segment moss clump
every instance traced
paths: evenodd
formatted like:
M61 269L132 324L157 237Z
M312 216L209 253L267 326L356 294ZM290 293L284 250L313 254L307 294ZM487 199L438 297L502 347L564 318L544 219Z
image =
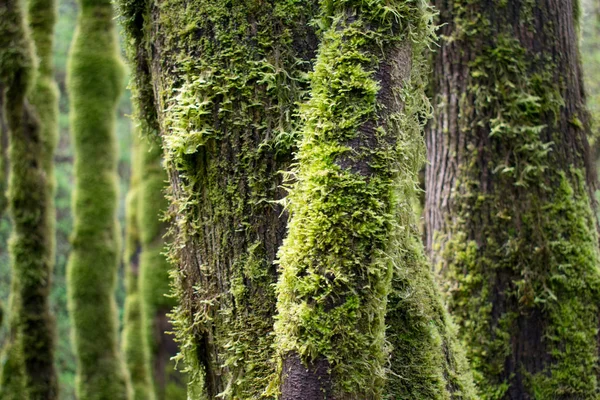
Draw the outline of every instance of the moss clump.
M151 400L155 398L152 386L148 356L148 349L145 340L142 318L142 311L138 286L139 276L141 246L137 221L139 186L141 169L139 165L140 151L139 139L136 134L133 140L131 163L132 169L129 189L126 202L126 236L124 258L124 263L126 267L126 284L127 296L125 301L124 322L124 328L122 334L122 352L128 370L133 393L131 400Z
M39 62L35 81L29 98L36 109L40 119L41 127L40 133L43 144L43 167L46 173L48 204L48 233L50 245L48 258L50 262L49 268L53 269L55 256L55 225L56 215L54 203L55 184L54 171L54 155L58 137L58 103L59 91L54 78L53 53L54 35L54 29L56 21L57 9L56 0L28 0L28 20L37 57Z
M304 129L293 177L295 181L286 202L291 215L287 237L279 253L282 274L278 286L278 317L275 327L279 357L283 359L295 353L308 363L324 358L328 361L333 387L332 397L365 399L392 398L473 398L472 384L438 296L414 230L411 203L414 199L418 170L423 162L422 121L427 117L428 105L423 92L424 62L421 51L432 42L431 12L424 2L382 1L327 1L322 4L321 20L324 31L314 71L310 76L311 97L303 111ZM406 351L415 357L408 367ZM408 293L413 293L417 300L407 299ZM402 321L416 324L408 329ZM386 317L390 293L390 310ZM391 372L387 367L391 356ZM386 341L386 323L389 337Z
M116 311L114 293L119 254L119 231L116 216L117 195L116 144L114 129L117 102L122 91L123 71L118 51L118 44L110 0L81 0L77 27L69 58L68 79L71 107L71 129L75 152L75 191L73 201L74 225L71 254L67 268L70 313L73 324L74 343L78 362L77 389L78 398L82 400L101 399L119 400L128 398L128 387L123 363L118 350Z

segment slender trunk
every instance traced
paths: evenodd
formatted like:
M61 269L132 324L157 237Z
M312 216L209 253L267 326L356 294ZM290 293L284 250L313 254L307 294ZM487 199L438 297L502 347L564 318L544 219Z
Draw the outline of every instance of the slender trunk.
M7 353L8 359L3 368L2 388L8 398L35 399L58 399L58 388L56 372L54 368L54 327L48 301L50 292L52 265L51 205L46 172L44 140L47 120L43 110L40 114L28 100L35 75L34 51L19 1L5 1L0 7L2 18L0 25L0 61L0 80L3 84L5 104L4 108L10 143L8 153L10 170L8 198L13 226L10 243L10 250L13 274L11 301L11 337ZM48 24L53 25L52 16L48 17Z
M190 377L190 396L214 398L219 394L225 399L260 398L274 373L272 332L275 297L276 268L273 262L285 231L286 218L276 201L283 197L280 171L288 169L296 136L297 103L304 95L306 86L304 74L309 68L316 41L309 26L315 2L259 2L247 0L230 2L171 0L167 5L134 1L121 1L121 13L131 47L129 54L136 67L135 96L144 123L160 131L170 183L174 234L169 256L176 269L175 286L179 304L175 312L175 327Z
M593 196L595 181L587 140L589 129L581 74L576 27L578 0L503 1L437 0L440 17L442 43L435 60L434 83L437 105L434 122L427 135L429 165L427 172L427 246L447 287L449 307L459 323L461 337L470 346L468 355L477 373L480 388L487 399L589 399L598 396L598 344L600 279L597 226Z
M122 349L126 366L128 370L133 393L131 400L155 400L150 374L148 349L145 340L142 317L142 309L139 291L140 259L141 248L139 227L137 217L138 209L139 187L141 168L139 160L140 156L140 140L136 131L131 151L131 175L129 191L127 195L126 206L126 233L124 257L127 296L125 302L124 319L122 337Z
M176 304L170 295L170 266L164 254L166 249L164 238L168 224L162 220L169 204L165 196L167 176L162 164L162 150L159 144L146 137L141 139L139 157L140 178L138 192L137 215L141 249L139 279L140 303L143 314L144 331L156 395L159 400L174 400L187 398L185 391L185 381L180 373L176 371L174 362L170 360L178 354L178 348L171 333L173 329L168 315Z
M0 82L0 217L3 216L8 204L7 191L9 171L8 150L9 130L6 119L6 97L5 93L6 91L4 83Z
M73 327L73 337L78 364L77 379L77 395L80 400L119 400L128 398L128 389L124 367L118 347L116 306L114 296L119 254L119 230L116 216L117 200L117 178L115 124L117 102L121 94L123 81L123 70L119 56L118 45L111 0L81 0L77 28L69 56L68 85L71 107L71 130L75 156L74 172L75 176L75 190L73 198L74 226L72 240L72 249L67 268L69 310Z
M55 234L56 214L54 202L55 188L54 165L54 155L58 137L58 104L59 90L54 78L54 61L53 54L54 34L57 12L56 0L28 0L28 20L38 61L38 65L35 83L30 98L39 116L41 124L40 132L43 148L42 166L46 174L48 218L47 229L47 234L50 244L48 257L50 272L54 270L55 256Z

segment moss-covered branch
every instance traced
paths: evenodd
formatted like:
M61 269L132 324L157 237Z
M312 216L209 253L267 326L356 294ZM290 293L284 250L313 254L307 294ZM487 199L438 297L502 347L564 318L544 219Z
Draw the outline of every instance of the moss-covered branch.
M128 387L123 363L118 350L116 310L114 294L119 255L119 230L116 218L117 190L115 123L117 102L122 91L123 79L123 70L120 59L113 12L110 0L81 0L77 28L69 57L68 82L71 106L71 130L75 153L75 191L73 200L74 226L72 241L72 251L68 265L69 310L73 324L74 343L78 362L77 391L79 400L116 400L128 398Z

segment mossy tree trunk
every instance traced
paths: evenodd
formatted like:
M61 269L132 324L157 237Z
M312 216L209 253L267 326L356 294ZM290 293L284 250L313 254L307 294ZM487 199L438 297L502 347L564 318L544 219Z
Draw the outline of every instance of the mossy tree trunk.
M437 104L434 121L427 135L429 162L427 172L427 245L446 285L449 306L460 326L460 335L469 346L468 353L485 399L589 399L598 397L598 345L600 278L597 227L593 197L595 179L587 141L589 130L578 50L577 22L579 5L577 0L502 1L436 0L440 15L442 43L435 59L434 84Z
M155 400L151 377L148 350L145 340L142 317L142 310L139 289L140 261L140 254L142 250L137 216L138 210L139 187L141 169L139 160L140 156L140 140L136 132L131 150L131 176L129 190L126 201L126 229L124 257L126 288L126 294L122 340L122 349L126 366L128 370L133 393L131 400Z
M123 70L120 59L113 11L110 0L81 0L77 26L69 58L68 87L70 94L71 130L75 156L74 172L75 178L75 190L73 198L74 226L72 240L72 249L67 268L68 299L78 366L77 377L77 395L80 400L112 400L127 399L129 395L124 366L118 346L116 305L114 295L119 255L119 230L116 216L117 202L117 184L115 124L117 103L123 88Z
M54 31L57 15L57 5L56 0L28 0L28 21L38 61L38 67L35 82L31 94L31 101L38 112L41 124L41 138L43 146L42 164L46 174L48 218L47 233L50 244L48 257L50 271L54 269L55 257L55 234L56 214L54 202L55 188L54 165L54 155L58 137L58 117L59 113L58 104L59 91L54 76L54 59L53 55Z
M130 58L136 63L135 96L144 126L160 131L170 181L174 236L169 255L176 268L175 285L179 303L175 313L176 329L191 381L190 394L193 398L215 398L219 393L224 398L260 398L275 371L271 335L275 310L276 269L274 261L285 231L286 218L276 201L284 196L280 171L288 168L297 127L294 117L306 88L305 74L317 43L308 22L316 2L277 1L273 2L240 1L230 2L168 0L159 4L134 0L120 2L123 21L131 43Z
M52 56L40 42L47 41L52 42L54 19L54 2L41 1L38 5L48 13L44 18L31 18L34 41L30 38L29 30L24 21L24 14L18 1L7 1L0 5L0 41L0 80L3 91L3 103L9 140L8 154L10 171L9 175L8 198L13 227L9 248L12 263L11 324L10 342L2 372L2 398L37 399L58 399L58 385L54 362L54 323L50 312L49 301L53 260L53 233L51 176L52 148L45 146L46 140L55 133L55 119L51 112L55 110L57 98L45 92L38 93L39 83L48 78L51 87ZM37 72L34 44L39 53L40 66ZM37 110L38 101L43 99L47 108ZM49 67L50 77L44 67Z
M167 175L162 165L162 148L153 138L145 137L140 139L138 156L140 160L138 164L140 177L138 190L137 215L140 242L141 246L139 280L140 303L143 314L143 328L156 396L160 400L175 400L187 398L184 377L175 368L175 363L171 359L178 354L178 348L171 333L173 329L169 315L176 303L170 293L170 266L164 254L166 247L164 239L167 229L167 223L163 221L168 202L165 196Z
M431 14L425 2L387 1L334 1L322 4L321 21L325 28L311 81L311 97L303 113L305 124L294 174L296 181L288 199L291 216L288 235L280 251L282 274L278 287L278 319L275 326L278 351L281 361L281 399L328 399L475 398L471 378L454 338L418 239L411 204L415 197L419 170L423 161L422 122L429 108L423 92L423 51L432 39Z

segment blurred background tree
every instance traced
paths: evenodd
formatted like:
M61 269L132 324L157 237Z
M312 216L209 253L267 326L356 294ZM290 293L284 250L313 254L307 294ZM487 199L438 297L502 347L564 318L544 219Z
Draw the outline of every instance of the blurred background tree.
M77 13L76 0L59 0L58 17L55 34L54 60L55 64L55 77L60 90L59 141L55 156L56 194L55 198L57 215L56 234L56 262L51 302L53 312L56 316L57 334L56 364L59 374L60 400L75 400L75 378L76 364L71 342L69 317L67 311L67 298L65 276L65 268L70 249L69 237L72 231L71 194L73 187L73 151L69 135L69 104L66 89L66 68L67 56L75 28ZM124 199L127 192L130 173L131 121L129 117L131 111L129 90L121 98L118 111L117 128L117 136L119 144L119 176L120 180L119 205L119 219L123 230L124 225L125 205ZM6 243L10 234L10 223L7 216L0 218L0 300L4 305L6 311L10 289L10 266ZM116 293L121 322L125 294L122 268L121 270ZM7 327L5 322L0 329L0 348L6 339Z

